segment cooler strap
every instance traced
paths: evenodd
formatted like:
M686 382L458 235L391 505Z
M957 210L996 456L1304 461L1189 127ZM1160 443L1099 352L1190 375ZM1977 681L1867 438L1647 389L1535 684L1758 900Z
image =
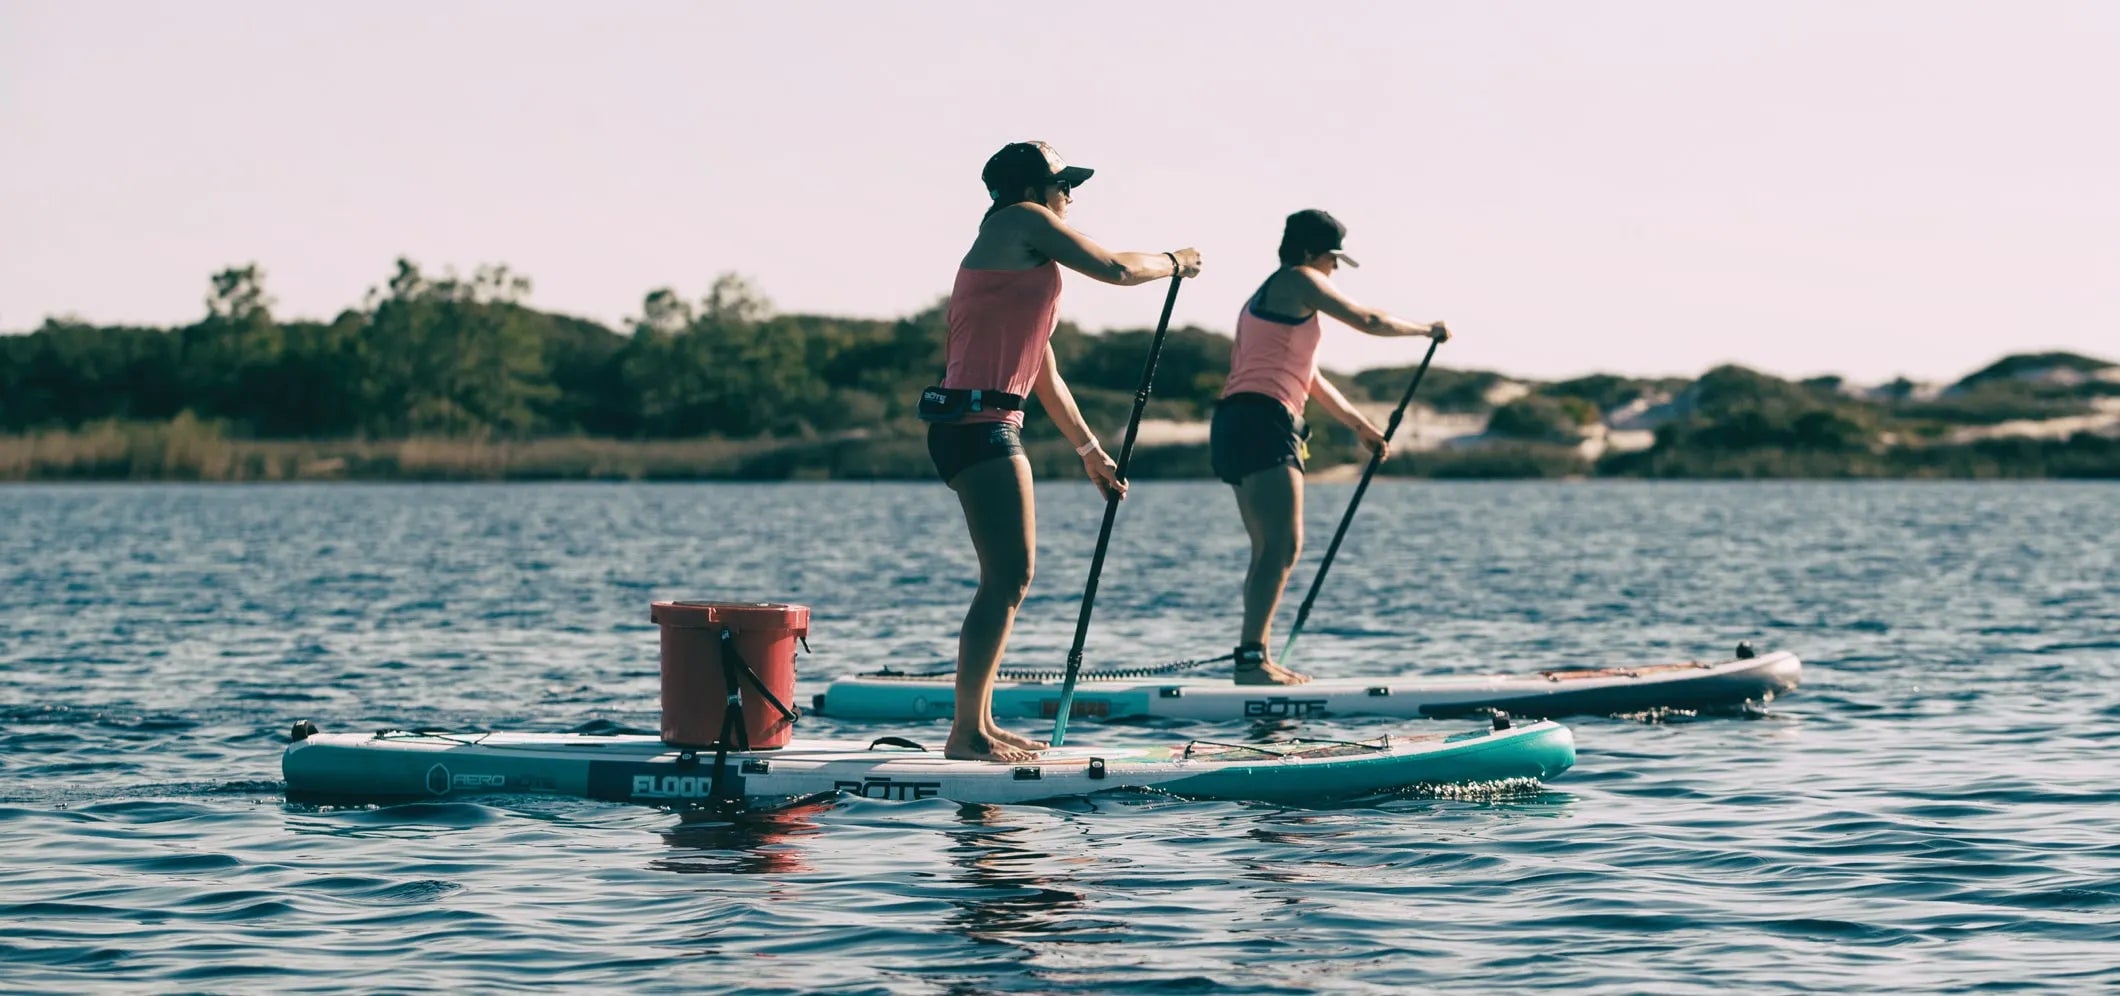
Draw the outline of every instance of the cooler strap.
M725 772L728 753L732 746L739 752L749 751L748 726L744 720L739 683L748 676L750 686L757 691L790 723L798 721L801 714L779 700L765 685L763 681L741 656L736 645L734 631L725 625L719 633L719 655L727 696L720 731L715 744L716 754L711 776L710 794L715 800L738 801L733 791L725 792Z
M799 711L781 702L763 683L762 679L753 671L740 661L737 662L742 675L749 677L751 686L755 689L791 724L799 720L800 716ZM724 652L724 659L734 652L733 648Z
M748 729L743 717L738 682L739 671L748 672L748 668L737 654L732 630L724 626L719 633L720 659L727 696L720 730L715 743L715 756L710 775L709 797L716 802L740 802L726 778L727 758L732 742L740 752L749 750Z
M724 668L725 683L731 697L732 705L725 713L725 719L735 712L734 704L740 678L748 677L750 686L757 691L791 724L800 719L800 713L782 702L766 687L761 677L742 659L735 646L733 631L724 626L720 636L720 655Z

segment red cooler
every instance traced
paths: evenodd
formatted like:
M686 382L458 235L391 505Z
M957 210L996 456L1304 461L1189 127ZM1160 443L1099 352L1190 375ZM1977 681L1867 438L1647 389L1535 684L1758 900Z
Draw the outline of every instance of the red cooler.
M745 729L751 749L783 748L792 739L792 719L780 706L794 712L796 642L808 634L809 607L776 603L651 602L651 620L660 626L661 738L672 745L699 747L713 745L720 737L728 694L725 682L721 639L724 628L730 631L737 656L748 670L738 669L738 689Z

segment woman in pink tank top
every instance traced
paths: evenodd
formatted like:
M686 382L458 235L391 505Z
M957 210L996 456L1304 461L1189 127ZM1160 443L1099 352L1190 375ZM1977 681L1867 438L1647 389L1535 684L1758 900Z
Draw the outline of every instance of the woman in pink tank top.
M1102 282L1127 286L1200 273L1200 255L1190 248L1168 252L1109 252L1064 222L1074 189L1090 178L1092 170L1067 165L1045 142L1019 142L1005 147L989 159L981 175L992 202L957 274L947 309L948 337L944 380L921 395L921 417L931 422L927 444L939 475L958 497L979 562L979 585L959 633L954 722L945 751L946 757L1014 762L1032 759L1046 744L1000 729L992 717L992 691L1001 656L1034 570L1035 520L1031 469L1020 442L1023 399L1034 395L1084 461L1085 472L1106 496L1126 492L1113 462L1084 422L1057 368L1050 345L1064 266Z
M1210 453L1215 475L1234 487L1239 510L1253 547L1244 587L1244 619L1235 657L1238 684L1297 684L1309 679L1273 664L1266 649L1272 619L1301 546L1304 444L1309 432L1302 416L1307 401L1314 401L1374 450L1385 449L1383 434L1316 371L1315 353L1321 336L1320 312L1371 335L1449 337L1441 321L1419 326L1356 304L1341 294L1329 279L1341 263L1358 265L1341 251L1346 228L1324 211L1312 209L1288 216L1279 252L1281 267L1268 277L1239 314L1230 376L1212 419Z

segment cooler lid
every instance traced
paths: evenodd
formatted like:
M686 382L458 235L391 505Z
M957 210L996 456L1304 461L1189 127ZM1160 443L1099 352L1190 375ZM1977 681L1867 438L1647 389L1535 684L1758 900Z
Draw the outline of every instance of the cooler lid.
M725 626L735 631L790 630L807 634L810 609L806 605L766 602L663 601L651 603L651 621L661 626L679 628L718 628Z

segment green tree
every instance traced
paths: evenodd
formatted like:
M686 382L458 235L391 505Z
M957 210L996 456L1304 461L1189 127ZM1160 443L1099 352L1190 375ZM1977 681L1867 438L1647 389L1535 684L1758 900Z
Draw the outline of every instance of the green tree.
M1233 341L1228 337L1191 326L1168 330L1155 373L1151 397L1176 407L1184 417L1203 417L1213 406L1227 378ZM1085 338L1081 352L1071 360L1061 360L1062 371L1072 390L1087 387L1122 393L1130 399L1139 386L1141 370L1155 335L1151 329L1113 331Z
M1601 414L1623 407L1652 394L1673 394L1684 388L1688 382L1676 379L1654 379L1634 378L1605 374L1594 374L1541 386L1537 393L1556 398L1578 398L1593 404Z
M386 294L371 290L369 320L358 352L364 365L368 428L385 435L412 432L462 433L493 431L515 434L529 431L536 422L534 405L549 396L540 338L529 313L518 302L529 291L529 281L501 266L481 266L468 281L454 277L430 280L410 260L400 259Z
M1557 443L1573 443L1582 439L1584 427L1599 421L1599 412L1595 405L1579 397L1549 397L1538 394L1527 394L1498 407L1490 417L1488 432L1506 438Z
M1488 399L1489 393L1506 378L1495 372L1431 367L1423 379L1419 401L1437 411L1464 413L1486 412L1494 407ZM1407 366L1366 370L1356 374L1354 380L1367 394L1369 400L1398 400L1417 367Z
M175 362L173 338L162 330L126 327L97 327L72 317L50 318L31 335L0 337L6 346L0 355L0 424L14 430L52 426L72 426L102 418L165 418L175 415L185 405L186 389Z
M1963 388L1989 381L2015 378L2024 374L2056 369L2068 370L2084 374L2093 373L2116 366L2113 362L2070 352L2047 352L2009 355L1963 378L1954 387Z
M731 325L755 326L771 318L773 314L772 304L755 285L737 273L725 272L716 277L702 303L702 316L709 321Z
M178 332L178 359L191 407L209 416L233 419L253 426L268 419L280 398L275 376L283 358L284 338L270 311L272 301L264 289L262 270L255 263L224 269L212 275L205 319Z
M719 275L696 310L665 288L650 293L643 303L644 315L623 358L624 379L639 405L641 432L650 436L754 435L777 429L804 431L816 425L808 406L823 406L830 390L808 363L805 325L798 319L775 319L764 296L737 274Z

